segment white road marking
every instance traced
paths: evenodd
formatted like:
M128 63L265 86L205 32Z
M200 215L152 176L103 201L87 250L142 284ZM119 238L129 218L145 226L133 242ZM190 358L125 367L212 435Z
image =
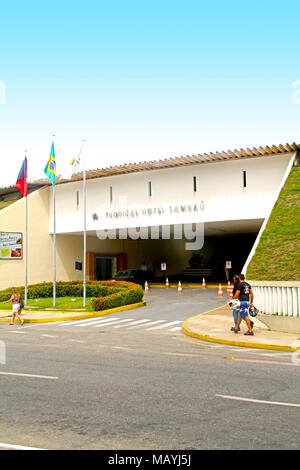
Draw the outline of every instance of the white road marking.
M144 326L142 324L146 323L147 322L151 322L151 320L149 319L141 319L143 320L138 320L133 322L129 325L128 329L132 329L137 328L140 326ZM134 325L136 326L133 326Z
M216 394L216 396L227 399L235 400L240 401L250 402L262 404L276 405L280 406L295 407L299 407L300 409L300 404L289 403L283 402L278 402L262 400L253 399L240 397L223 395Z
M24 331L18 331L11 330L8 332L12 333L19 334L24 334Z
M168 322L168 320L157 320L153 321L150 319L138 319L128 318L120 320L120 317L101 318L92 318L79 320L69 321L43 323L42 326L46 325L57 326L55 325L70 327L93 327L97 328L107 326L112 326L117 329L119 328L134 329L143 328L144 326L145 331L157 330L169 327L183 322L183 320L177 321ZM168 330L174 332L181 330L181 326L177 326ZM57 337L54 335L41 334L41 336L52 338ZM16 333L23 333L23 331L13 331ZM38 326L37 324L32 326Z
M103 327L113 325L117 324L116 323L116 322L111 322L113 321L105 323L103 322L102 324L92 325L96 328L99 327ZM117 323L127 322L135 319L124 319L117 322Z
M2 372L1 370L0 375L18 376L23 377L33 378L37 378L53 380L57 380L58 378L59 377L47 376L38 375L30 374L18 373Z
M161 323L167 321L165 320L157 320L155 321L154 321L150 323L147 325L145 326L148 326Z
M73 320L61 322L57 322L61 325L59 326L67 325L65 326L70 326L82 324L86 323L89 324L93 322L100 321L109 321L113 319L119 319L115 317L114 317L107 319L108 318L103 319L103 317L96 317L98 318L90 317L92 318L77 320Z
M121 320L117 326L113 325L113 328L120 328L128 326L129 325L123 324L125 323L131 322L135 319L125 319ZM122 324L120 324L121 322Z
M147 331L160 329L165 328L168 326L174 325L180 323L182 323L182 321L172 321L174 322L165 323L165 324L153 327L147 329Z
M114 323L112 322L116 322L120 319L115 317L113 318L98 320L94 320L79 324L75 325L77 327L93 326L97 326L108 323L109 324Z

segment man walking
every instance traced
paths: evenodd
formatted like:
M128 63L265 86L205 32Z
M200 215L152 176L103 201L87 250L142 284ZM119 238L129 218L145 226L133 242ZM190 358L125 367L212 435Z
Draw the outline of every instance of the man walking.
M239 276L237 275L235 275L233 279L234 284L232 294L232 295L234 299L239 282ZM234 325L231 329L231 331L234 331L236 327L238 320L238 309L233 309L233 315ZM240 331L240 328L239 329Z
M244 334L253 336L254 335L249 317L248 312L249 305L253 307L253 292L250 284L245 281L245 277L242 273L239 276L239 283L237 289L233 298L240 300L240 306L237 323L234 329L234 333L238 333L241 321L244 319L247 325L248 331Z

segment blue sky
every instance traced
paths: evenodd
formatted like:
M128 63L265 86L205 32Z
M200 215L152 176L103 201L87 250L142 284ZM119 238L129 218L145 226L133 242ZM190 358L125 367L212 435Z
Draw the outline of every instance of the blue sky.
M300 107L300 53L299 28L300 4L296 1L195 1L191 0L111 1L63 1L40 2L28 0L2 3L0 14L0 152L2 167L0 186L14 184L26 150L29 163L29 180L42 178L54 133L58 173L64 173L72 157L78 153L82 139L86 139L85 152L88 168L99 168L129 162L150 160L222 150L299 141Z

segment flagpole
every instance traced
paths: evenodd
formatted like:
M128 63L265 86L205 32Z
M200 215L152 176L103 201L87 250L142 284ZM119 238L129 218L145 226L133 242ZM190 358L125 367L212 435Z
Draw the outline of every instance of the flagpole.
M26 180L26 191L25 212L25 296L24 301L25 305L27 305L28 291L28 196L27 187L28 189L27 182L27 177ZM27 160L26 155L27 151L25 151L25 156L27 162Z
M53 237L53 306L56 306L56 218L55 189L55 185L53 185L53 212L54 216L53 223L53 229L54 233Z
M53 234L54 232L53 239L53 306L56 306L56 195L55 188L56 190L56 185L55 182L53 186L52 184L53 192ZM53 135L53 142L54 144L54 139L55 135Z
M84 203L84 246L83 265L83 307L86 307L86 169L85 160L85 156L84 154L82 159L83 163L83 183Z

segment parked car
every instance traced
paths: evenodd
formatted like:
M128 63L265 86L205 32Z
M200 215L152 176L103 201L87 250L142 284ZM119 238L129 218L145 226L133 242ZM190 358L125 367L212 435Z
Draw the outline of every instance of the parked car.
M144 286L145 281L150 282L153 278L153 272L150 270L145 271L141 270L123 270L125 271L120 271L115 274L115 276L113 276L113 280L118 281L124 281L131 282Z

